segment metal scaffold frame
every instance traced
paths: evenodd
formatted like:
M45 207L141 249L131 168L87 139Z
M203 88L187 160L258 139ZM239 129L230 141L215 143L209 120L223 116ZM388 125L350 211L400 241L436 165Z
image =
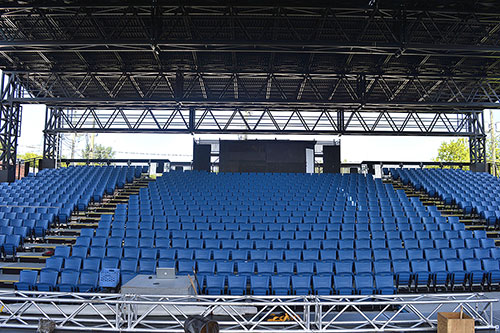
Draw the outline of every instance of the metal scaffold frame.
M209 316L214 320L218 321L221 332L267 332L278 329L290 332L376 332L383 330L396 332L425 331L437 327L437 313L442 311L451 312L462 310L476 320L476 330L497 328L493 323L493 304L498 301L483 294L386 295L360 296L153 296L141 295L22 292L2 291L0 295L0 327L5 328L36 328L40 318L53 321L57 330L67 330L72 331L89 330L135 332L184 332L183 325L189 315ZM284 316L284 321L269 321L274 314Z

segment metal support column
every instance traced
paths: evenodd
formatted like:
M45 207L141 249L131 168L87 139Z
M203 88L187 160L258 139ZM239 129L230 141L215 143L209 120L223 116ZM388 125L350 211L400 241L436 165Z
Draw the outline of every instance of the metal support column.
M486 135L484 127L484 114L481 112L477 112L472 114L473 120L470 122L471 130L476 135L469 136L470 161L471 165L471 171L478 172L487 172L486 157Z
M15 181L15 168L17 156L17 140L20 135L22 107L19 102L14 102L14 99L21 97L21 88L16 76L12 75L2 74L0 90L0 165L1 169L0 174L0 181L6 181L11 182Z
M60 152L61 134L56 131L61 125L61 114L63 113L62 109L57 107L47 106L46 111L44 133L43 158L46 159L51 159L53 160L58 159Z

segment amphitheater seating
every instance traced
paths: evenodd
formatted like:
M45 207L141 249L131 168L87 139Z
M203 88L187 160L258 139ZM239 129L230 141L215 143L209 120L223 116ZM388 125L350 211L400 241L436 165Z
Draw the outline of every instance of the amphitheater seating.
M458 169L390 169L390 172L395 179L399 179L405 184L411 183L415 188L425 190L430 196L438 196L447 204L456 204L468 214L476 213L488 221L489 224L494 225L500 221L500 181L495 177L486 173L473 173Z
M123 187L125 182L133 180L134 176L141 173L141 169L133 167L129 168L99 167L71 167L56 169L44 169L35 176L26 177L10 185L5 183L0 184L0 243L2 255L13 256L22 245L25 239L33 237L38 238L44 237L46 230L56 222L65 223L74 210L84 210L91 200L99 201L105 192L112 193L116 187Z
M113 216L102 216L97 229L79 236L68 257L68 248L55 249L58 254L53 262L47 259L47 268L61 273L60 290L94 291L99 289L96 276L103 267L120 267L122 285L138 274L154 274L157 267L175 267L180 275L196 274L200 292L208 294L254 295L353 294L388 294L418 290L461 290L473 288L488 288L500 282L499 252L483 233L475 233L464 230L464 225L453 218L442 217L436 207L423 205L418 198L406 196L404 192L369 176L358 175L254 174L214 174L199 172L173 172L164 175L129 199L128 204L119 204ZM75 274L79 274L80 284L74 284ZM28 284L22 288L37 288Z

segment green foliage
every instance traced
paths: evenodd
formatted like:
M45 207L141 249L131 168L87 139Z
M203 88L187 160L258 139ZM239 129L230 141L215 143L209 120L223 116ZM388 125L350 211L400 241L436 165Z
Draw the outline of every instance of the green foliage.
M453 140L449 142L442 142L438 150L438 156L433 161L440 162L464 162L468 163L470 161L468 140L461 138L462 139Z
M89 144L87 144L87 145L82 151L82 158L87 159L111 159L114 157L115 153L112 149L112 147L107 147L102 145L96 144L94 146L94 151L92 152Z
M488 162L493 162L493 150L495 147L496 145L496 161L497 163L500 162L500 152L499 145L500 141L499 140L500 138L496 138L496 139L493 143L490 136L487 141L487 146L486 157Z
M26 160L37 159L41 159L42 157L42 155L40 154L29 152L28 153L22 154L18 154L17 158L20 160Z

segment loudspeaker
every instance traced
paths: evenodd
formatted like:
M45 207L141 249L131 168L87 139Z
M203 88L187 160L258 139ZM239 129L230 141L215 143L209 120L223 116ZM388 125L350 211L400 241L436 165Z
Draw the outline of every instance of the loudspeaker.
M10 183L15 181L16 167L12 165L8 165L6 170L0 170L0 182L8 182Z
M48 169L54 169L55 167L55 159L50 159L44 158L39 161L39 170Z
M163 173L164 171L164 162L157 162L156 171L157 174Z
M473 172L487 172L487 167L486 163L471 163L470 167L470 171Z
M202 145L194 143L193 156L193 170L200 171L205 171L210 172L210 165L211 149L211 145L209 144Z
M323 172L326 173L340 173L341 158L340 153L340 145L337 145L333 146L323 146Z

